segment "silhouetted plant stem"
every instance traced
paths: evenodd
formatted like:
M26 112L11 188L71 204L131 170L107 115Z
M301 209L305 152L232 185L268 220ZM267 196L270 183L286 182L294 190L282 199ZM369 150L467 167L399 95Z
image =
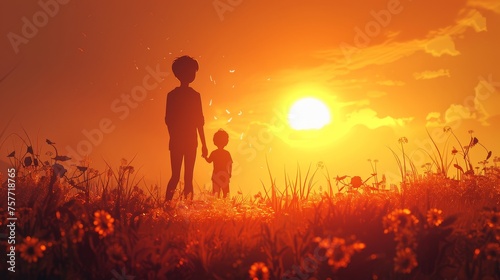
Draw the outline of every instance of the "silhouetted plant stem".
M426 131L438 154L440 161L441 166L440 170L443 176L445 177L447 176L445 166L443 161L443 157L437 145L427 129L426 130Z
M460 141L453 131L450 127L445 127L444 130L446 132L450 132L459 144L460 147L462 151L464 157L464 161L467 166L467 171L472 170L472 168L469 160L467 160L468 156L467 153L464 148Z

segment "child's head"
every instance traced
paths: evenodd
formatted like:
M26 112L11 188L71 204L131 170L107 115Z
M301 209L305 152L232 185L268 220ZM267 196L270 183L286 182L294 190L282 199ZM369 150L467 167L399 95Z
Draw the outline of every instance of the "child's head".
M179 57L174 60L172 66L172 70L174 74L178 80L184 83L190 83L194 81L195 75L199 68L198 62L196 60L189 56L181 56L183 57Z
M227 145L229 140L229 136L227 132L222 129L219 129L214 135L213 139L214 143L218 148L222 148L226 146Z

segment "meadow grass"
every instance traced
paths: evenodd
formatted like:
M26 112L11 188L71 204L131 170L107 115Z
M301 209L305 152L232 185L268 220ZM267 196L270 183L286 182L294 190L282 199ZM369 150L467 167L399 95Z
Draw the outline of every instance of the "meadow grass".
M28 140L22 156L8 155L18 170L16 193L17 238L16 242L17 258L16 273L7 273L5 261L0 264L1 279L497 279L500 274L500 204L500 168L496 164L474 173L466 155L472 146L463 150L465 168L459 178L448 177L449 160L444 158L445 150L432 159L434 168L422 175L418 174L414 165L403 148L404 140L400 140L402 159L393 151L401 166L402 182L397 188L388 189L378 180L375 168L371 176L376 182L370 185L358 176L332 178L324 165L309 166L304 173L298 165L294 176L286 174L282 185L278 183L269 169L269 181L262 181L262 191L253 196L238 194L229 199L217 199L206 193L198 193L195 201L174 199L174 206L166 211L161 203L164 193L161 187L146 185L130 162L123 160L115 170L109 163L106 170L96 171L86 162L66 170L62 163L69 159L58 154L54 142L46 141L55 151L47 161L37 155ZM3 182L0 199L2 229L6 220L7 184ZM320 173L327 178L327 186L319 192L313 187ZM0 249L7 250L8 243L2 239ZM406 173L407 166L415 169Z

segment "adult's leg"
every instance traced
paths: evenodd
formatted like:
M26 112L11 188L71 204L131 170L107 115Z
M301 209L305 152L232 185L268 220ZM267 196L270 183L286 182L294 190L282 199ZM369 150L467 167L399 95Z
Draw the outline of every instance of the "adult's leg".
M169 201L172 200L175 190L180 178L180 173L182 162L183 154L181 151L175 150L171 150L170 152L171 166L171 177L168 183L166 193L165 201Z
M184 165L185 169L184 174L184 195L187 200L189 194L191 199L193 199L193 177L194 167L196 156L196 149L192 149L192 150L186 152L184 156Z

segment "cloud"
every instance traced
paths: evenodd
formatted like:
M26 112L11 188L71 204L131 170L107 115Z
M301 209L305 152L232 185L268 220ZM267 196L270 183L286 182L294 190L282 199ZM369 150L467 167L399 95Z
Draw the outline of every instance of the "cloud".
M368 108L365 108L352 112L346 115L347 121L346 119L346 124L351 127L358 125L363 125L371 129L375 129L384 126L392 127L397 126L403 126L408 123L414 119L413 117L401 118L395 118L388 116L382 118L378 116L378 113L372 109Z
M402 86L406 84L402 81L394 80L385 80L384 81L380 81L376 82L380 85L389 86Z
M444 126L441 120L441 113L437 112L429 112L426 118L426 126L431 127L440 127Z
M461 104L451 104L445 111L443 115L437 112L432 112L427 115L427 126L434 127L444 126L453 123L460 122L466 120L474 120L483 126L490 126L490 119L500 115L498 108L500 108L500 93L496 87L499 84L493 84L491 81L481 80L475 88L473 94L466 97Z
M481 8L492 11L498 14L500 14L500 2L497 0L469 0L468 5L472 7L476 7Z
M421 72L417 72L413 74L414 78L417 80L423 80L432 79L445 76L448 77L450 77L450 73L449 69L441 69L433 71L431 70Z
M338 48L320 51L315 56L324 59L329 62L320 68L327 73L335 73L338 75L343 75L373 65L384 65L392 63L421 51L429 54L435 57L441 57L445 55L456 56L460 55L460 51L456 47L454 39L464 35L467 30L472 29L477 32L486 31L487 27L486 23L486 19L477 9L464 9L458 14L454 24L435 30L430 30L425 38L417 38L398 42L398 32L394 33L383 43L375 45L370 45L366 47L358 47L345 43L341 43Z
M440 57L445 54L447 54L452 56L456 56L460 54L460 52L456 50L454 41L453 40L450 35L441 35L443 36L438 36L432 39L425 43L425 52L426 52L436 57Z
M385 65L397 61L402 58L413 54L421 49L419 41L412 40L407 42L389 42L364 48L357 48L353 47L347 50L342 48L327 50L319 52L317 55L322 57L328 61L333 63L325 65L325 70L334 72L335 73L342 73L346 74L352 71L364 68L371 65Z
M426 120L428 120L440 118L441 114L442 113L436 112L432 112L428 113L428 114L426 118Z
M478 121L485 126L489 126L490 124L489 120L493 117L500 115L498 108L500 108L500 93L497 88L494 87L494 85L485 80L481 80L475 88L475 97L474 102L478 117Z
M460 22L463 26L469 26L473 28L476 32L480 32L487 31L487 25L486 18L478 11L474 9L469 11L468 16L464 17Z

